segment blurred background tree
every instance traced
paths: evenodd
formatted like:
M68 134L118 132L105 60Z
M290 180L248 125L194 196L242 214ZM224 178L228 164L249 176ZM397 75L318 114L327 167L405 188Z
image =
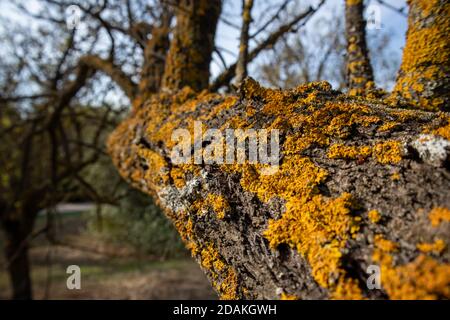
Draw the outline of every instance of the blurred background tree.
M269 86L283 88L291 88L305 82L318 81L325 79L332 84L334 88L345 91L347 87L346 65L347 57L347 43L345 31L345 18L342 7L342 3L332 2L327 13L316 17L310 23L308 28L303 28L294 34L287 34L261 59L255 71L263 83ZM387 90L392 89L396 79L396 74L400 64L400 57L394 50L393 42L397 40L394 36L395 31L386 26L379 29L372 28L367 30L367 40L369 48L370 60L373 66L375 81L378 87Z

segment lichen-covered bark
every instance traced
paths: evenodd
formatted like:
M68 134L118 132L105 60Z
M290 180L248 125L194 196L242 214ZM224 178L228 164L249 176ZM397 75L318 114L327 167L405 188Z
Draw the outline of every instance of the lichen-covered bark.
M370 63L366 41L366 34L365 30L366 24L363 15L364 5L362 0L345 0L345 7L346 30L347 46L347 85L350 94L355 95L363 94L368 90L373 89L374 85L373 71Z
M144 61L141 73L141 80L139 84L139 92L143 95L145 94L148 98L148 95L158 92L160 88L165 67L165 57L170 45L169 37L170 29L170 25L163 25L163 26L154 28L152 31L152 37L147 42L147 44L144 50Z
M109 140L109 151L122 176L135 187L155 197L179 231L187 246L223 299L286 298L394 298L450 298L450 272L448 243L450 232L450 181L449 162L450 116L390 107L381 101L356 98L334 91L324 82L303 85L288 91L266 89L250 79L243 82L240 96L222 95L205 92L198 94L186 88L176 94L162 93L136 108L132 115L118 127ZM280 129L280 168L272 175L262 175L264 166L256 164L173 164L169 153L177 141L171 141L171 133L178 128L187 128L192 134L195 120L202 121L204 128L227 128ZM365 283L368 277L366 270L369 265L378 265L381 269L381 290L369 290Z
M163 80L163 88L167 90L178 90L185 86L189 86L195 90L202 90L208 86L209 76L209 67L214 47L214 40L217 23L221 10L221 0L180 0L177 4L176 27L167 58Z
M406 45L404 49L402 62L394 92L393 97L426 110L434 110L450 111L450 76L450 46L449 42L450 24L450 2L445 0L409 0L409 15Z

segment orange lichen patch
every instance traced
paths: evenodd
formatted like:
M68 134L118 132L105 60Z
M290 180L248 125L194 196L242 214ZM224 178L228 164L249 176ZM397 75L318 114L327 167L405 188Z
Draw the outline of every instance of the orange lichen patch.
M405 299L409 300L424 299L446 299L450 298L450 265L441 263L431 258L421 254L413 261L405 265L394 266L392 256L388 253L375 250L373 258L373 261L380 264L381 278L381 284L388 295L390 299L401 300Z
M184 212L180 212L177 214L173 214L169 213L168 216L173 219L174 225L180 235L182 239L185 243L187 248L191 253L193 257L199 253L199 248L194 240L194 226L191 218Z
M193 164L182 164L180 165L172 166L172 167L170 171L170 176L172 179L175 186L179 189L183 188L186 184L186 175L190 173L194 176L199 176L200 174L200 167Z
M303 196L317 193L317 185L325 180L327 175L326 171L314 165L310 159L299 155L293 155L285 159L276 173L271 175L262 175L258 170L258 166L249 165L244 167L241 180L241 184L245 190L255 193L262 201L267 201L274 197L279 197L283 199L294 196Z
M432 226L435 227L439 226L442 222L446 222L450 221L450 210L447 208L441 207L437 207L433 209L429 213L428 217L431 222Z
M332 159L347 159L354 160L352 159L362 160L366 159L371 156L372 156L379 162L383 164L395 164L401 161L402 157L401 148L400 143L396 141L386 141L384 142L376 143L373 147L369 146L351 146L340 143L334 144L329 148L327 156Z
M281 292L280 300L299 300L299 298L298 297L294 295L290 295L283 292L282 294Z
M382 142L376 144L373 148L373 154L377 161L383 164L396 164L401 161L402 157L401 144L397 141L388 141Z
M184 178L185 176L185 171L180 167L175 167L177 168L172 168L171 172L170 170L170 175L174 182L174 185L179 189L185 186L186 183Z
M326 92L331 90L330 84L326 82L314 82L302 85L290 90L269 89L261 86L254 80L250 78L244 79L244 81L240 89L243 97L252 100L259 100L265 102L262 112L267 115L280 116L288 120L287 114L293 114L293 110L300 105L308 105L318 100L317 92Z
M300 153L305 150L312 146L325 146L329 144L329 138L319 132L310 131L309 134L299 133L294 134L287 137L284 145L285 147L285 154L295 154Z
M244 129L251 126L250 123L248 123L246 119L245 119L240 116L235 116L231 118L220 128L223 130L228 128L235 129Z
M374 242L375 246L383 252L392 252L397 250L397 245L393 242L384 238L382 235L378 234L374 236Z
M431 253L440 254L446 247L446 243L441 239L437 239L432 243L423 243L417 244L417 249L424 253Z
M378 132L384 132L391 131L396 128L399 127L400 124L398 122L392 121L388 121L390 122L386 122L377 129Z
M146 132L147 139L154 142L164 142L166 147L171 148L179 142L171 139L173 132L177 129L187 129L190 133L193 140L194 136L194 122L200 120L204 129L204 121L208 120L222 111L232 107L236 102L238 98L230 96L225 98L217 94L204 91L199 94L195 94L190 88L186 87L181 90L175 95L170 95L164 93L151 98L149 102L150 107L145 110L145 117L150 117L151 121L147 123ZM213 101L219 101L219 103L215 103L212 109L199 108L201 105L210 103ZM191 117L182 117L181 115L191 113L195 111L199 113L197 118Z
M431 133L442 137L448 140L450 140L450 117L447 117L447 124L431 131Z
M351 122L358 124L364 127L368 127L369 126L381 122L381 120L378 116L374 116L362 115L353 114L351 120Z
M357 281L354 279L349 278L351 279L340 280L340 283L336 286L336 290L332 293L331 298L335 300L361 300L362 298L362 293Z
M225 274L225 278L217 285L216 283L216 287L220 295L220 299L223 300L235 300L239 299L239 295L237 293L238 285L239 285L237 276L235 272L232 268L228 267Z
M250 106L246 109L246 116L249 117L254 116L257 112L258 111L254 108Z
M327 156L332 159L365 159L370 156L372 152L371 147L367 146L347 146L343 144L333 144L329 149Z
M218 219L224 219L227 213L230 209L230 207L227 200L221 195L212 194L208 194L207 198L206 199L206 204L207 206L211 206L213 210L216 214Z
M372 210L368 212L368 216L371 222L376 224L377 223L381 220L381 215L378 210Z
M401 177L399 172L396 172L391 175L391 180L395 181L399 181Z
M149 168L146 172L143 178L152 183L155 189L159 188L163 185L167 184L168 180L169 180L169 176L167 168L167 163L164 158L159 154L151 150L143 148L139 148L137 151L138 156L145 160L146 163ZM135 172L140 172L139 170Z
M269 220L269 225L264 235L269 241L271 247L275 248L280 244L285 243L296 249L307 258L311 266L314 279L323 287L335 289L337 284L342 285L351 280L345 278L345 271L340 268L340 263L342 255L341 251L345 246L347 240L352 233L356 233L359 229L357 223L350 213L353 205L351 194L344 194L335 199L327 199L319 195L313 196L312 198L290 197L286 205L286 211L280 220Z
M213 269L218 272L222 271L223 269L223 264L220 258L220 255L211 242L210 244L204 247L201 251L201 265L205 268L209 269L209 270Z
M212 109L203 109L205 108L200 109L201 114L197 119L197 120L202 121L206 121L215 118L221 112L225 110L227 110L234 106L238 101L238 97L234 96L226 96L221 103L217 104L212 107ZM220 96L215 97L219 99Z
M210 192L205 199L198 199L194 201L190 207L192 211L199 215L203 215L210 209L215 213L218 219L223 219L227 216L225 215L230 211L230 207L228 202L223 195L211 194Z
M238 293L238 281L236 273L222 258L217 250L211 242L203 248L200 253L200 258L202 266L210 271L213 279L213 284L220 295L221 299L226 300L234 300L239 298Z
M393 110L389 111L389 114L394 117L395 117L395 121L402 123L412 120L416 119L417 117L417 112L413 111L415 110L403 109L399 109L397 110Z

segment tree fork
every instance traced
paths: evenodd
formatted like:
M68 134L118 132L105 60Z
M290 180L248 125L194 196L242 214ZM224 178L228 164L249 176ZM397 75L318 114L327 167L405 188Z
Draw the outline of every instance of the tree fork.
M114 162L123 177L135 187L154 197L175 226L222 299L295 299L349 298L396 299L450 298L450 254L446 242L450 237L450 175L449 171L450 129L450 116L400 108L392 108L381 101L354 98L333 90L327 82L307 84L288 91L265 89L251 79L246 79L240 89L240 96L204 92L198 95L187 87L176 94L164 93L154 96L140 106L110 136L108 147ZM193 135L194 121L202 119L203 128L280 129L280 167L271 175L262 175L263 166L256 164L176 164L171 161L171 150L177 142L170 139L174 129L185 128ZM371 266L380 271L381 287L367 285Z

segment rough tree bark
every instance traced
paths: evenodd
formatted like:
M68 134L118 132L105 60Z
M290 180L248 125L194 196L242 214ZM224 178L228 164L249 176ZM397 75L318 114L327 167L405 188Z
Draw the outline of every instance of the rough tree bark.
M437 110L450 111L450 43L449 39L450 27L450 2L443 0L408 0L409 10L407 40L403 55L402 63L394 91L393 97L398 98L402 101L423 109L435 111Z
M347 44L347 85L350 94L357 95L364 94L368 90L373 89L374 85L374 81L373 72L369 57L366 41L366 23L363 16L364 5L362 0L345 0L345 7L346 32Z
M110 140L109 146L114 162L125 179L141 190L155 197L178 229L193 255L204 269L222 298L275 298L293 296L300 298L449 298L450 267L448 263L449 251L444 245L450 234L449 222L436 223L450 218L449 129L450 116L394 108L378 103L353 99L334 91L325 83L305 85L290 91L280 91L261 88L254 81L246 80L240 97L204 93L199 96L186 89L173 96L165 94L153 98L115 131ZM278 172L270 176L263 176L258 165L173 164L170 155L175 142L171 140L171 133L178 128L192 130L195 119L201 119L205 128L281 129L281 164ZM372 264L381 266L382 290L368 290L366 268Z
M176 16L177 24L166 60L165 70L162 82L162 86L164 90L174 91L182 88L185 86L189 86L195 90L201 90L207 87L209 82L209 67L214 47L214 40L216 28L222 5L221 0L180 0L177 5L177 11Z
M285 299L336 298L390 298L395 299L450 298L450 251L446 243L450 236L450 115L396 107L392 102L351 96L335 91L325 82L306 84L288 91L265 89L252 79L243 81L238 96L204 92L197 94L198 86L173 92L162 92L135 106L132 114L111 135L108 146L114 162L123 177L137 188L156 198L184 239L187 246L223 299L281 298ZM280 133L280 165L268 175L267 166L246 162L240 165L208 162L210 154L221 150L210 138L194 145L191 137L199 137L199 127L204 129L278 129ZM185 127L191 145L186 150L203 156L203 162L175 163L171 155L178 142L171 139L173 131ZM368 284L378 286L375 280L379 273L382 287L373 289ZM437 18L435 28L447 25ZM368 270L375 270L375 277L369 278Z

